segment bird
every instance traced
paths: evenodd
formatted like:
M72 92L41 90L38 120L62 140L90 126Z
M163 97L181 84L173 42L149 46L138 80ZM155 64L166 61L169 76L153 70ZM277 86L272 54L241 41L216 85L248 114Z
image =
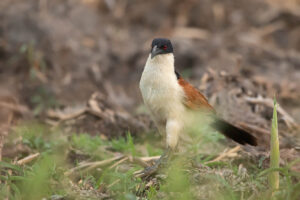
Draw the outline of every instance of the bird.
M217 116L215 109L209 103L205 96L197 89L182 77L175 69L175 60L172 43L168 38L154 38L151 45L151 50L148 57L139 83L139 87L143 98L144 103L149 110L155 125L160 133L166 135L166 150L153 166L146 168L143 173L145 175L149 175L156 172L165 161L166 163L169 157L176 149L180 137L188 126L191 126L190 121L197 121L191 116L198 116L197 114L201 113L203 115L208 116L212 119L208 124L210 127L236 142L243 145L249 144L250 145L257 146L257 139L252 135L246 131L236 126Z

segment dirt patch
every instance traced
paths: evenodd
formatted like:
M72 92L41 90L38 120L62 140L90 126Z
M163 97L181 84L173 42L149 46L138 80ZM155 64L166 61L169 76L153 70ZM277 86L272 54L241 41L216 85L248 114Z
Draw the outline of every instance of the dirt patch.
M260 138L262 145L268 146L268 136L264 135L269 129L272 109L268 106L248 101L247 99L260 97L271 100L275 94L281 106L297 124L300 120L300 87L300 66L299 31L300 17L296 11L300 5L292 1L283 2L281 7L274 1L194 1L163 1L142 2L138 1L63 1L59 0L49 1L39 1L3 0L0 5L0 85L4 88L10 88L17 93L21 103L29 107L34 116L42 116L48 108L64 109L68 107L76 107L86 104L94 92L98 91L105 96L104 102L113 113L127 112L127 120L123 113L115 115L116 121L102 120L98 116L87 115L72 124L76 131L88 132L94 134L104 132L108 137L122 135L126 131L139 132L149 125L149 118L145 119L146 124L136 127L136 121L140 121L143 116L136 117L136 108L142 103L138 87L139 80L149 49L150 40L158 36L171 38L174 44L177 70L186 77L205 94L223 117L250 130ZM280 120L280 132L284 138L299 137L299 131L287 124L284 115L279 114ZM282 139L284 146L295 146L297 139Z

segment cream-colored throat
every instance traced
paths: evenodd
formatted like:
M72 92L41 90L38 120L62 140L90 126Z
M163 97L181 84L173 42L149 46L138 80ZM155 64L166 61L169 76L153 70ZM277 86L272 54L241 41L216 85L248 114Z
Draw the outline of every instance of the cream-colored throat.
M175 71L174 64L174 55L172 53L166 54L158 55L151 59L151 55L149 55L142 75L141 81L149 81L152 83L154 83L158 81L164 81L161 79L168 79L172 80L172 82L176 81L177 83L176 77L174 71Z
M179 115L177 114L181 109L182 105L181 101L183 94L182 87L178 84L175 72L174 63L174 55L171 53L167 54L157 55L152 60L150 55L149 55L141 78L140 85L141 92L145 103L155 117L160 118L164 118L161 120L166 120L166 118L172 117L174 115Z

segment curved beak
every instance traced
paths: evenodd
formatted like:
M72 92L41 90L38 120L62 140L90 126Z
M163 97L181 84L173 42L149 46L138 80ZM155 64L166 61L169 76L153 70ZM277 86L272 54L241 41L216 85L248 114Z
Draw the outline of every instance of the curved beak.
M159 49L156 45L152 48L151 55L151 59L155 57L157 55L163 52L161 51L163 50Z

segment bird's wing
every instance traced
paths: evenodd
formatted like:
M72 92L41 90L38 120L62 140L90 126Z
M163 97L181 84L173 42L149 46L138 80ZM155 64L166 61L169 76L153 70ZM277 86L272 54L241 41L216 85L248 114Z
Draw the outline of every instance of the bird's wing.
M214 114L215 112L214 108L210 105L204 95L202 95L200 91L199 91L194 87L178 75L178 81L179 85L183 88L185 97L183 101L184 105L193 110L198 110L202 109L210 111L212 111Z
M179 85L183 88L185 97L183 101L184 105L188 107L189 109L194 110L203 110L208 111L213 114L214 118L213 122L211 124L212 127L216 130L235 141L241 144L249 144L255 146L257 145L257 139L249 133L246 131L231 124L220 118L215 115L216 113L214 109L208 102L206 98L194 87L186 81L177 73L176 73Z

